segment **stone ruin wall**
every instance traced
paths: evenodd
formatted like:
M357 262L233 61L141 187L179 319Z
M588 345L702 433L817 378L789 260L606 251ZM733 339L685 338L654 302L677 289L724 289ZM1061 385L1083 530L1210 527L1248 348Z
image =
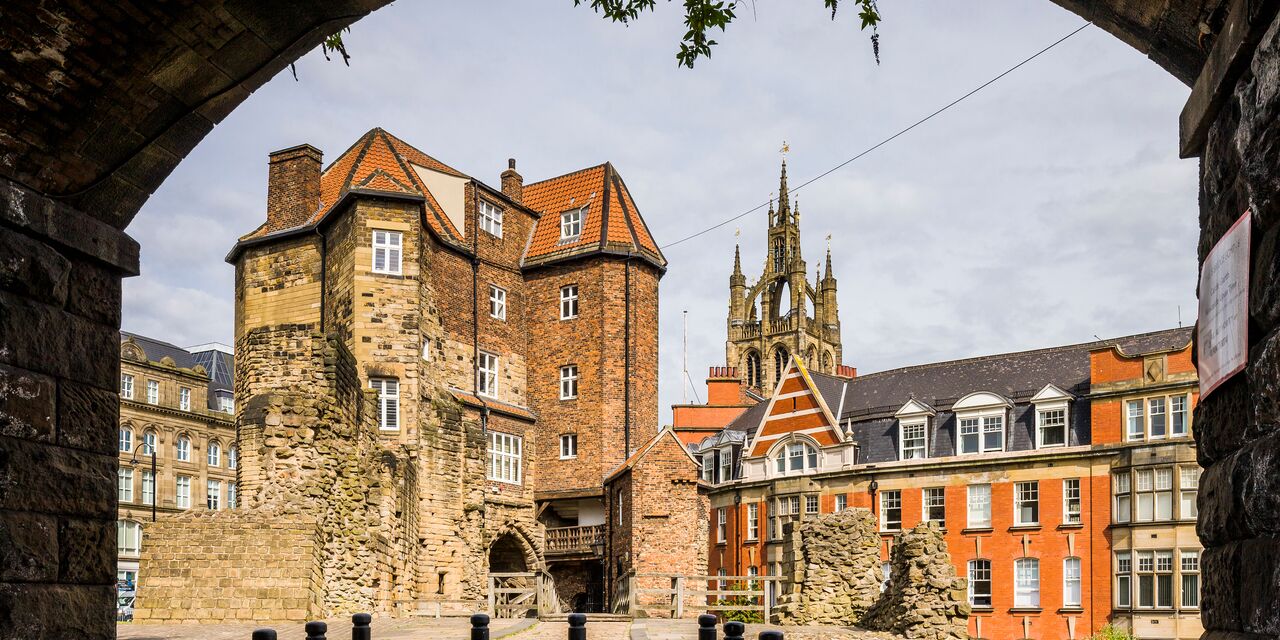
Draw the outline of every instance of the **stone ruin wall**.
M967 597L967 578L957 577L940 526L935 522L924 522L896 536L890 556L892 578L887 589L860 621L861 626L869 629L887 631L925 640L968 640L968 618L971 612Z
M842 512L784 525L783 568L783 585L791 586L778 597L778 615L784 624L824 624L845 626L856 624L881 595L882 572L879 554L880 538L875 517L867 509L848 509Z
M936 523L923 523L896 536L890 558L892 580L886 590L880 591L883 578L880 557L880 535L874 515L867 509L852 509L784 525L784 584L791 588L780 595L777 608L780 623L790 624L858 625L868 629L893 632L909 638L932 640L966 640L970 607L967 600L967 579L957 577L942 532Z
M176 597L183 603L185 619L229 619L249 613L256 619L299 619L364 611L389 611L397 598L408 596L414 583L413 538L417 524L414 510L403 507L416 504L416 471L402 449L379 445L371 395L360 386L353 357L336 338L287 327L249 331L237 343L237 396L243 400L239 416L241 509L210 513L196 508L152 527L144 539L138 617L156 619ZM309 567L292 566L308 560L273 544L257 555L242 555L233 541L254 539L280 540L314 550ZM193 597L211 580L244 596L234 602L225 597ZM294 575L287 588L274 582L281 575ZM182 567L208 566L207 571L186 570ZM304 540L306 531L314 531L310 544Z

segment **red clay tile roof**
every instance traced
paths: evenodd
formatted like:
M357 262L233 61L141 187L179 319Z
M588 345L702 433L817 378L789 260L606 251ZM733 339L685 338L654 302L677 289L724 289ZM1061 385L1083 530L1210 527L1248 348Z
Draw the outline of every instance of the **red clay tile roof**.
M537 420L537 415L528 408L488 398L482 400L472 393L456 388L450 387L449 392L460 402L471 407L486 407L491 410L512 416L529 420Z
M666 262L642 219L626 186L610 162L550 179L525 185L523 189L523 201L526 206L543 214L537 224L525 255L525 264L532 266L601 251L639 255L648 259L661 268L665 268ZM561 215L576 208L584 209L580 236L561 239Z
M527 266L535 266L597 252L639 255L665 270L666 262L642 218L625 184L611 164L607 163L527 185L523 188L523 206L544 215L534 224L524 261ZM425 202L424 214L428 225L441 240L466 250L468 245L462 231L453 224L411 165L415 165L461 178L472 179L380 128L374 128L363 136L322 171L319 207L305 223L293 229L271 230L266 223L239 239L243 242L311 227L329 215L350 191L358 191L421 197ZM571 209L585 207L581 235L563 242L560 237L560 214Z

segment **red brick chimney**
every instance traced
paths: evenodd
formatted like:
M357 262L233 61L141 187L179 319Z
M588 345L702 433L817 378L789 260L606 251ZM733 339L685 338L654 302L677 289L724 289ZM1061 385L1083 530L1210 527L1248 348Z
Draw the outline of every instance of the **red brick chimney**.
M501 173L501 189L504 195L516 202L522 203L523 179L521 175L515 170L516 162L514 158L508 159L508 169Z
M857 368L847 365L840 364L836 366L835 376L852 379L857 377Z
M709 368L709 374L706 380L708 397L707 406L714 406L733 405L742 403L744 396L744 387L739 379L736 367L724 367L714 366Z
M269 153L269 168L267 214L268 232L292 228L306 223L319 207L322 152L309 144L305 144Z

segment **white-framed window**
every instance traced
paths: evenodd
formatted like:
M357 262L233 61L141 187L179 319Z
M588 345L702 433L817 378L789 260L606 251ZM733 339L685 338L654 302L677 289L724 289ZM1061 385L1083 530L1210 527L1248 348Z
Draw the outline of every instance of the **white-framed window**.
M1199 550L1185 550L1180 552L1181 590L1181 598L1180 605L1184 608L1199 608L1200 594L1199 566L1200 554Z
M1157 606L1163 608L1173 608L1173 589L1174 555L1172 551L1155 551L1155 556L1157 595Z
M812 494L805 496L805 514L814 515L819 513L819 496Z
M701 463L702 479L709 483L715 483L715 478L716 468L715 459L717 452L714 451L705 453L701 457Z
M477 369L477 392L482 395L496 398L498 394L498 385L499 359L497 355L482 351L479 355L479 361Z
M892 562L886 561L881 563L882 575L882 581L880 587L881 593L887 591L892 582Z
M234 509L238 506L238 491L236 482L229 482L227 489L227 508Z
M747 503L747 515L746 540L757 540L759 533L759 505L756 503Z
M1113 474L1112 483L1114 496L1113 519L1115 523L1127 523L1131 521L1132 513L1131 476L1128 471Z
M493 318L506 321L506 308L507 294L506 290L495 285L489 284L489 315Z
M491 480L514 484L520 484L522 480L522 438L514 435L491 431L489 449L489 473L487 477Z
M1080 480L1079 478L1063 479L1063 524L1082 524L1082 506Z
M927 458L927 447L926 422L905 422L900 425L900 460L923 458Z
M1191 415L1190 410L1190 396L1184 393L1161 396L1126 400L1124 404L1124 414L1126 427L1125 434L1127 441L1159 440L1171 437L1185 437L1189 435Z
M923 489L922 494L923 501L922 508L922 519L926 521L937 522L940 526L945 528L946 524L945 511L945 488L941 487L930 487Z
M575 209L561 213L561 232L560 236L562 240L577 239L581 234L583 213L583 209Z
M133 432L131 428L127 427L120 427L119 432L118 451L127 453L132 452L133 446Z
M1040 583L1039 560L1034 558L1017 558L1015 562L1015 583L1014 606L1021 608L1035 608L1040 606Z
M228 449L228 469L235 470L238 466L238 447L233 446Z
M219 510L221 507L221 481L217 480L208 480L206 494L207 498L206 505L209 510Z
M572 459L577 457L577 434L562 434L560 437L560 459Z
M1187 435L1188 417L1188 395L1176 395L1169 398L1170 404L1170 435L1174 437L1178 437Z
M567 365L560 368L560 399L565 400L576 399L578 396L578 369L577 365Z
M1179 468L1179 518L1194 520L1198 515L1197 500L1198 488L1201 471L1198 467L1185 466Z
M1115 556L1115 604L1116 608L1126 609L1132 607L1132 559L1129 551L1116 551Z
M1145 417L1143 408L1144 404L1142 400L1131 400L1126 402L1126 412L1127 436L1129 440L1142 440L1145 436Z
M807 470L817 469L818 463L818 456L817 449L806 442L793 441L784 446L777 449L774 458L774 464L775 472L779 475L785 475L791 473L801 473Z
M1004 416L1002 411L1000 414L963 417L959 418L959 433L958 454L968 454L995 451L1000 451L1004 449Z
M1063 562L1063 607L1082 607L1082 584L1081 559L1077 557L1066 557Z
M717 575L721 577L718 581L718 588L720 591L724 591L728 589L728 580L723 579L727 574L727 569L722 567L723 568L718 569Z
M1135 470L1136 498L1137 507L1136 514L1136 521L1173 520L1173 468L1151 468Z
M143 470L141 473L141 503L145 505L152 505L155 501L155 476L150 470Z
M723 507L717 508L717 520L716 537L718 543L722 543L726 542L727 536L727 508Z
M968 562L968 590L969 602L972 607L992 607L991 563L990 559L975 559Z
M121 502L133 502L133 470L125 468L118 468L118 500Z
M154 405L159 403L159 382L154 380L148 380L146 388L146 403Z
M125 399L134 400L134 376L130 374L121 374L121 396Z
M143 435L143 439L142 454L149 456L157 452L157 434L153 431L146 431Z
M177 475L175 482L175 505L179 508L185 509L190 508L191 502L191 477L183 475Z
M207 464L211 467L219 467L221 464L221 449L219 443L215 441L209 441L207 448Z
M967 506L968 518L967 527L974 529L992 528L991 495L991 484L976 484L967 486Z
M718 470L716 479L717 483L722 482L727 482L733 480L732 463L732 453L731 449L722 449L717 451Z
M186 387L180 387L180 394L179 409L185 411L189 411L191 407L191 389Z
M1014 524L1018 526L1031 525L1039 525L1039 519L1038 480L1027 482L1018 482L1014 484Z
M578 317L579 309L578 286L575 284L564 286L560 288L560 320L566 320L573 319Z
M1041 410L1037 410L1037 446L1041 448L1063 446L1067 445L1067 413L1065 407Z
M775 508L770 519L770 539L781 539L784 533L783 528L784 523L792 518L790 516L799 516L801 507L799 495L794 495L776 498Z
M218 404L219 410L225 413L234 414L234 398L228 395L218 395Z
M392 378L370 378L370 388L377 392L378 419L380 429L390 431L397 431L399 427L399 388L398 379Z
M379 230L374 229L373 233L372 246L372 271L375 273L397 275L402 273L402 233L397 231Z
M503 233L503 211L495 205L483 199L478 199L477 206L480 229L496 237L501 238Z
M191 439L187 436L183 435L177 439L175 447L175 456L178 461L185 462L190 462L191 458Z
M1173 608L1173 552L1168 550L1139 550L1134 552L1136 562L1137 608Z
M142 528L139 522L127 520L117 520L117 546L119 555L137 555L140 551L140 547Z
M880 527L882 531L901 531L902 521L901 490L885 490L880 492Z
M431 338L423 338L423 344L422 349L421 356L423 360L428 362L432 360L431 351Z
M848 508L848 498L847 494L842 493L835 496L835 512L840 513Z

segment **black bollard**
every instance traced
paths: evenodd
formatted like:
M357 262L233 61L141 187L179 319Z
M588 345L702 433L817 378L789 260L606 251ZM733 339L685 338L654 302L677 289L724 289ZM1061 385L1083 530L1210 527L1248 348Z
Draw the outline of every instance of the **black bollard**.
M717 619L715 615L709 614L702 614L698 616L699 629L698 630L698 640L717 640Z
M734 621L730 621L723 624L724 634L724 640L744 640L745 626L742 622Z
M772 630L763 631L758 635L759 640L784 640L784 635L782 631Z
M274 629L265 628L259 629L253 631L251 636L252 640L277 640L277 633Z
M352 632L352 640L371 640L371 630L370 626L371 620L371 615L366 613L357 613L352 616L352 621L353 625Z
M306 634L306 640L326 640L327 624L321 621L306 622L304 627Z
M470 621L472 626L470 640L489 640L490 635L489 630L490 617L486 614L480 613L470 616Z
M581 613L572 613L568 615L568 626L567 640L586 640L587 636L586 625L586 615Z

